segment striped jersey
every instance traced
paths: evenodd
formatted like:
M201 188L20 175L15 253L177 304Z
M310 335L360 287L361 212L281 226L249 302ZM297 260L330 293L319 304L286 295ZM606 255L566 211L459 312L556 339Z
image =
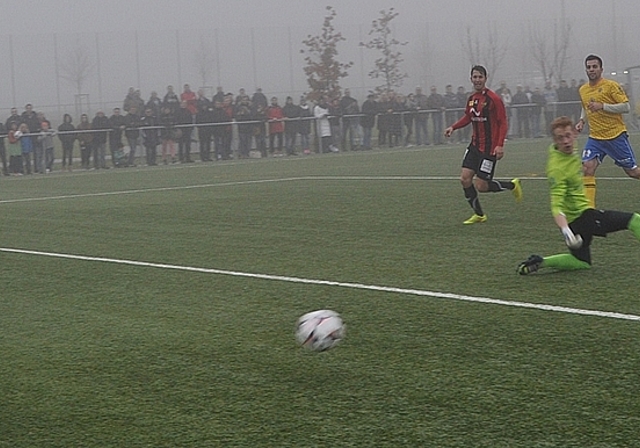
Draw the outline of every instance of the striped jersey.
M471 146L475 147L481 152L488 155L495 155L495 148L499 146L503 146L508 133L508 123L504 104L498 94L486 88L479 92L475 92L468 98L464 115L455 123L452 126L454 130L461 128L471 123L473 127L473 133L471 142Z

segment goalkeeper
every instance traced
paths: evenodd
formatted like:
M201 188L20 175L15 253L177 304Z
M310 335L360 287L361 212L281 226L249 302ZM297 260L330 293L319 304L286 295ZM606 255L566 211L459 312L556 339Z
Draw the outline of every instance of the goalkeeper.
M570 250L570 254L560 254L544 257L533 255L519 265L517 270L519 274L526 275L537 271L542 268L553 268L557 270L570 270L587 269L591 267L590 247L593 236L605 236L609 233L629 229L639 241L640 239L640 214L609 210L598 210L591 208L584 192L581 161L575 147L576 133L571 119L567 117L558 117L551 124L553 141L548 150L549 155L546 171L550 187L551 211L556 224L560 229Z

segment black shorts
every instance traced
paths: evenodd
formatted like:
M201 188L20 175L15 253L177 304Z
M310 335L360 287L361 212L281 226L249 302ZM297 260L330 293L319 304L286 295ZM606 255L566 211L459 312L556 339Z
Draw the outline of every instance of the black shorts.
M593 236L605 237L609 233L627 229L629 223L633 216L632 213L610 210L602 210L588 209L579 217L568 225L575 234L579 234L583 240L582 246L576 250L570 250L575 257L590 264L591 264L590 250L590 246Z
M479 151L475 146L469 145L465 152L462 163L462 167L475 171L477 177L488 181L493 179L497 160L495 156L488 155Z

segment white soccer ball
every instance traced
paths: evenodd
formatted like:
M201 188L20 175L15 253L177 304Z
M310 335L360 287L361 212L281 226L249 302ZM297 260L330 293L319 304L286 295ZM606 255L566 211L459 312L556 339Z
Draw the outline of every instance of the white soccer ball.
M308 349L319 352L331 349L337 345L345 336L346 329L341 317L337 312L330 310L320 310L306 313L298 319L296 330L296 338L299 344Z

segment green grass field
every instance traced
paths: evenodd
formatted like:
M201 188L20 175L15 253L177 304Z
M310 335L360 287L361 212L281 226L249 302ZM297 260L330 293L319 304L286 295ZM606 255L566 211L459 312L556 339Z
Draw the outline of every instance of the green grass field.
M640 244L626 231L595 241L591 271L517 276L515 266L532 253L549 254L567 250L550 216L544 170L547 140L509 142L505 159L498 164L498 178L522 177L525 199L517 205L510 193L481 196L490 221L473 227L461 224L471 213L457 179L463 146L416 148L316 156L4 178L0 180L0 254L3 276L0 298L0 447L527 447L640 447L640 401L636 395L640 381L640 320L576 313L580 309L640 316L639 272ZM337 349L318 354L297 347L293 333L297 317L320 307L340 311L348 327L347 337ZM640 186L607 161L598 172L598 204L605 209L638 210ZM567 308L550 311L534 307L542 304Z

